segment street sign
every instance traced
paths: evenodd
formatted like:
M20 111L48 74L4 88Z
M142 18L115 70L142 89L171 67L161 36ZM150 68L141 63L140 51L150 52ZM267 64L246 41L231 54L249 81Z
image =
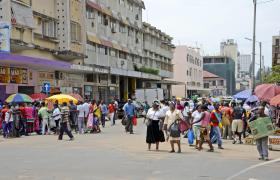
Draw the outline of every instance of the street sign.
M43 85L43 92L48 93L50 92L51 86L49 82L45 83Z

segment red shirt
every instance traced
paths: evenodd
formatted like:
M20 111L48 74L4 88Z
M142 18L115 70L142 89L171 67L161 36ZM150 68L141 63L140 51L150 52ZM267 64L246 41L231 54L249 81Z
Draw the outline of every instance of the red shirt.
M5 115L8 110L9 109L4 108L6 109L2 109L1 113L2 111L2 115L1 120L4 121L5 119Z
M113 104L109 104L108 107L109 113L114 113L115 112L115 108Z
M216 111L212 111L210 116L211 122L213 127L219 126L219 121L215 114ZM217 112L218 114L222 114L218 111Z
M21 113L21 117L25 119L27 118L26 111L25 112L25 107L20 107L19 109Z

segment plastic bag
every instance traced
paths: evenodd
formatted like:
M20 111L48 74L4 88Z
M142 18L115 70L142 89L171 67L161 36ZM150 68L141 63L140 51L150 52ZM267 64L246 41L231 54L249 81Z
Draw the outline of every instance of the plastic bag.
M194 142L194 134L193 129L189 129L188 134L187 132L188 142L191 146Z
M134 116L132 120L133 127L134 126L138 125L137 124L137 118Z

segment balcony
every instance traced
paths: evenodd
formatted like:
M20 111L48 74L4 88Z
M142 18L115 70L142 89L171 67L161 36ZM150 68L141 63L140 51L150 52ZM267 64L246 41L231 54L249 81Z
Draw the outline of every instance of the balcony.
M169 79L173 78L173 72L168 71L164 70L160 70L159 73L160 76L165 78L169 78Z

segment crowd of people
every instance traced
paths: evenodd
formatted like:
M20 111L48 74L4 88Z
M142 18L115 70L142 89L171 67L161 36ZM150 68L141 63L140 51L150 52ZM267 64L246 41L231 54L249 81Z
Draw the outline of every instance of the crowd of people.
M169 141L171 146L171 153L175 152L174 144L177 144L179 154L181 151L181 135L189 139L194 137L195 141L194 145L192 144L192 140L189 141L190 146L194 146L198 151L201 151L205 142L210 146L208 152L214 152L214 148L213 144L217 143L219 149L224 149L223 144L223 140L226 139L232 140L232 144L243 144L243 139L250 135L250 129L247 122L255 120L259 117L273 117L271 109L267 103L263 102L247 102L245 103L240 101L224 102L213 102L209 99L204 98L199 101L193 101L188 99L169 101L154 101L153 105L147 112L145 123L146 123L147 127L146 141L148 145L148 150L151 150L151 144L156 144L156 150L159 150L159 143L162 142ZM268 160L268 137L264 137L256 140L257 147L260 156L259 160Z
M65 102L59 105L58 101L54 102L51 109L48 104L44 102L22 103L14 103L10 104L6 103L0 105L0 122L2 133L4 138L25 136L29 136L30 134L35 132L39 135L44 135L55 134L59 135L58 139L61 140L63 137L63 133L66 132L72 141L74 138L71 131L81 134L88 133L101 133L100 125L105 128L106 119L108 118L113 126L115 125L116 113L118 106L118 101L113 101L107 105L102 100L98 102L92 101L78 102L77 106L71 100L69 103Z
M209 145L209 152L214 152L214 148L213 144L217 144L217 149L224 149L223 144L223 139L231 139L233 144L243 144L243 139L247 137L251 132L247 122L255 120L258 117L269 117L273 118L273 114L268 104L256 102L241 102L237 101L225 102L213 102L209 99L203 98L199 101L187 99L168 101L154 101L151 107L146 101L143 106L144 114L144 122L147 126L146 141L148 145L148 150L151 150L152 143L156 145L156 150L159 150L159 146L161 142L170 141L171 153L175 153L175 145L177 145L177 152L181 154L181 136L188 138L190 146L194 146L199 151L201 151L205 142ZM107 105L102 100L97 102L95 100L86 102L78 102L76 106L71 100L69 103L63 102L60 106L57 100L51 109L45 102L36 102L28 104L24 103L16 104L0 104L0 119L4 138L26 136L35 131L38 135L57 134L59 141L63 139L64 132L69 136L70 140L74 140L73 131L80 134L89 133L101 133L100 126L105 127L106 120L110 121L111 126L115 125L117 117L118 101L114 100ZM122 123L125 127L125 132L133 134L134 119L137 115L136 108L132 100L128 99L127 103L123 106L124 116ZM257 146L260 156L260 160L268 160L268 136L257 140Z

